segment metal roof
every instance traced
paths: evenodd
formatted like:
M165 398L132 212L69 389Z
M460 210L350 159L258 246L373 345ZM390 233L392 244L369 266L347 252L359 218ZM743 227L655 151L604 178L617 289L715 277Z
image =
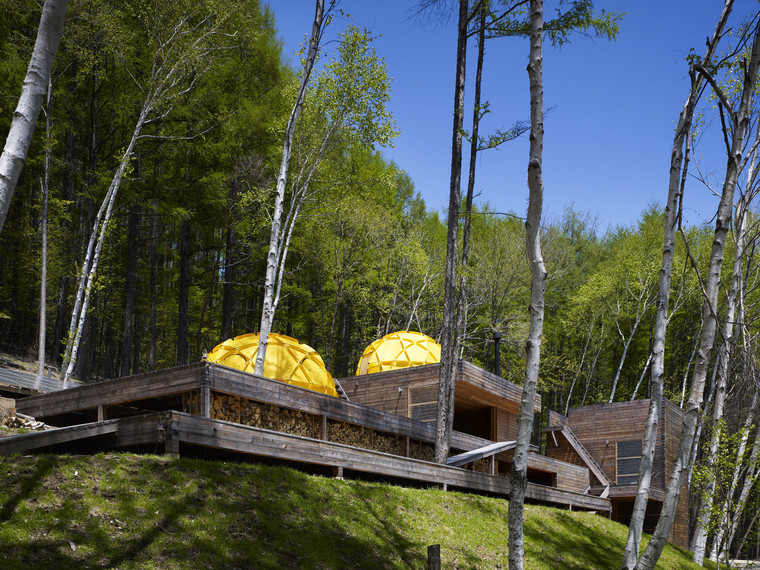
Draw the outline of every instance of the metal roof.
M44 376L40 381L35 374L15 369L0 367L0 391L5 390L22 394L47 393L62 390L68 387L75 387L78 383L72 382L68 382L65 387L61 380Z

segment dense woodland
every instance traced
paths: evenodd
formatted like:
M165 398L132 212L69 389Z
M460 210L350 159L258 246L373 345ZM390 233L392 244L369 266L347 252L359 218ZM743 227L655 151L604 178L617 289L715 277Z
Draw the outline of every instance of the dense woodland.
M73 375L86 381L123 376L196 361L225 338L259 330L271 211L285 128L295 98L299 72L286 65L273 13L257 0L170 2L76 0L69 5L64 34L53 68L51 97L44 108L0 238L0 350L33 358L38 350L43 189L49 178L47 294L45 300L48 365L60 368L88 243L98 228L99 212L130 139L136 139L105 234ZM311 176L293 231L274 328L316 348L335 377L353 374L363 349L379 336L405 328L439 337L442 324L446 214L428 210L402 165L387 161L382 154L398 129L381 105L391 95L380 59L370 82L378 89L370 111L346 108L339 85L351 71L351 54L329 46L309 90L295 137L290 187ZM539 385L545 408L563 412L570 406L646 397L663 241L664 209L655 203L633 225L599 232L593 208L568 207L559 218L543 220L541 240L548 275ZM501 333L501 374L522 384L531 277L524 249L524 212L496 213L486 203L474 203L467 267L461 357L492 370L494 332ZM713 240L712 226L682 227L676 240L665 355L664 395L679 405L687 399L702 321L703 283ZM758 290L757 217L750 205L741 268L741 311L735 319L724 422L729 427L722 450L736 447L755 391ZM0 133L7 133L32 49L40 16L39 4L23 0L0 0ZM731 283L736 233L729 234L716 314L724 316ZM351 27L342 37L361 36L365 56L374 58L368 33ZM736 197L751 195L753 178L743 171ZM721 121L706 95L701 122ZM718 367L714 356L705 397L709 408ZM136 132L150 93L160 93ZM730 83L734 71L727 65L723 79ZM716 346L721 342L725 322L717 329ZM729 86L731 100L740 94Z

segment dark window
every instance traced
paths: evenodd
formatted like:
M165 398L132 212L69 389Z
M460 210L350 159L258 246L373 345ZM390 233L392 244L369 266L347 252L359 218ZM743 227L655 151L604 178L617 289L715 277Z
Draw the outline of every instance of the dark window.
M639 469L642 453L642 443L639 439L635 441L617 442L617 485L634 485L638 484L639 476Z

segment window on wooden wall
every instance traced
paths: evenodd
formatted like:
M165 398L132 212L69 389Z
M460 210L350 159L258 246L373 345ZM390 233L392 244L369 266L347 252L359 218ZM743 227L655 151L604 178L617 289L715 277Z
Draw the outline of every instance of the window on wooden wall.
M409 389L409 398L410 418L426 422L434 422L436 419L437 407L438 385L415 387Z
M617 456L616 460L617 482L618 485L634 485L638 484L639 474L639 468L642 455L642 444L641 440L617 442Z

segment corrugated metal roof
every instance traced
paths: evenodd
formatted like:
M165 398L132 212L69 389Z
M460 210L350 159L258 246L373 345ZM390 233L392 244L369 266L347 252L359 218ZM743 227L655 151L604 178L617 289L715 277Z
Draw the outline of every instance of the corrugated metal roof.
M60 380L48 377L44 377L39 380L35 374L30 373L10 368L4 368L0 367L0 391L4 386L13 391L19 391L23 393L28 393L33 392L47 393L65 389L64 383ZM68 382L67 387L73 387L78 384L73 382Z

